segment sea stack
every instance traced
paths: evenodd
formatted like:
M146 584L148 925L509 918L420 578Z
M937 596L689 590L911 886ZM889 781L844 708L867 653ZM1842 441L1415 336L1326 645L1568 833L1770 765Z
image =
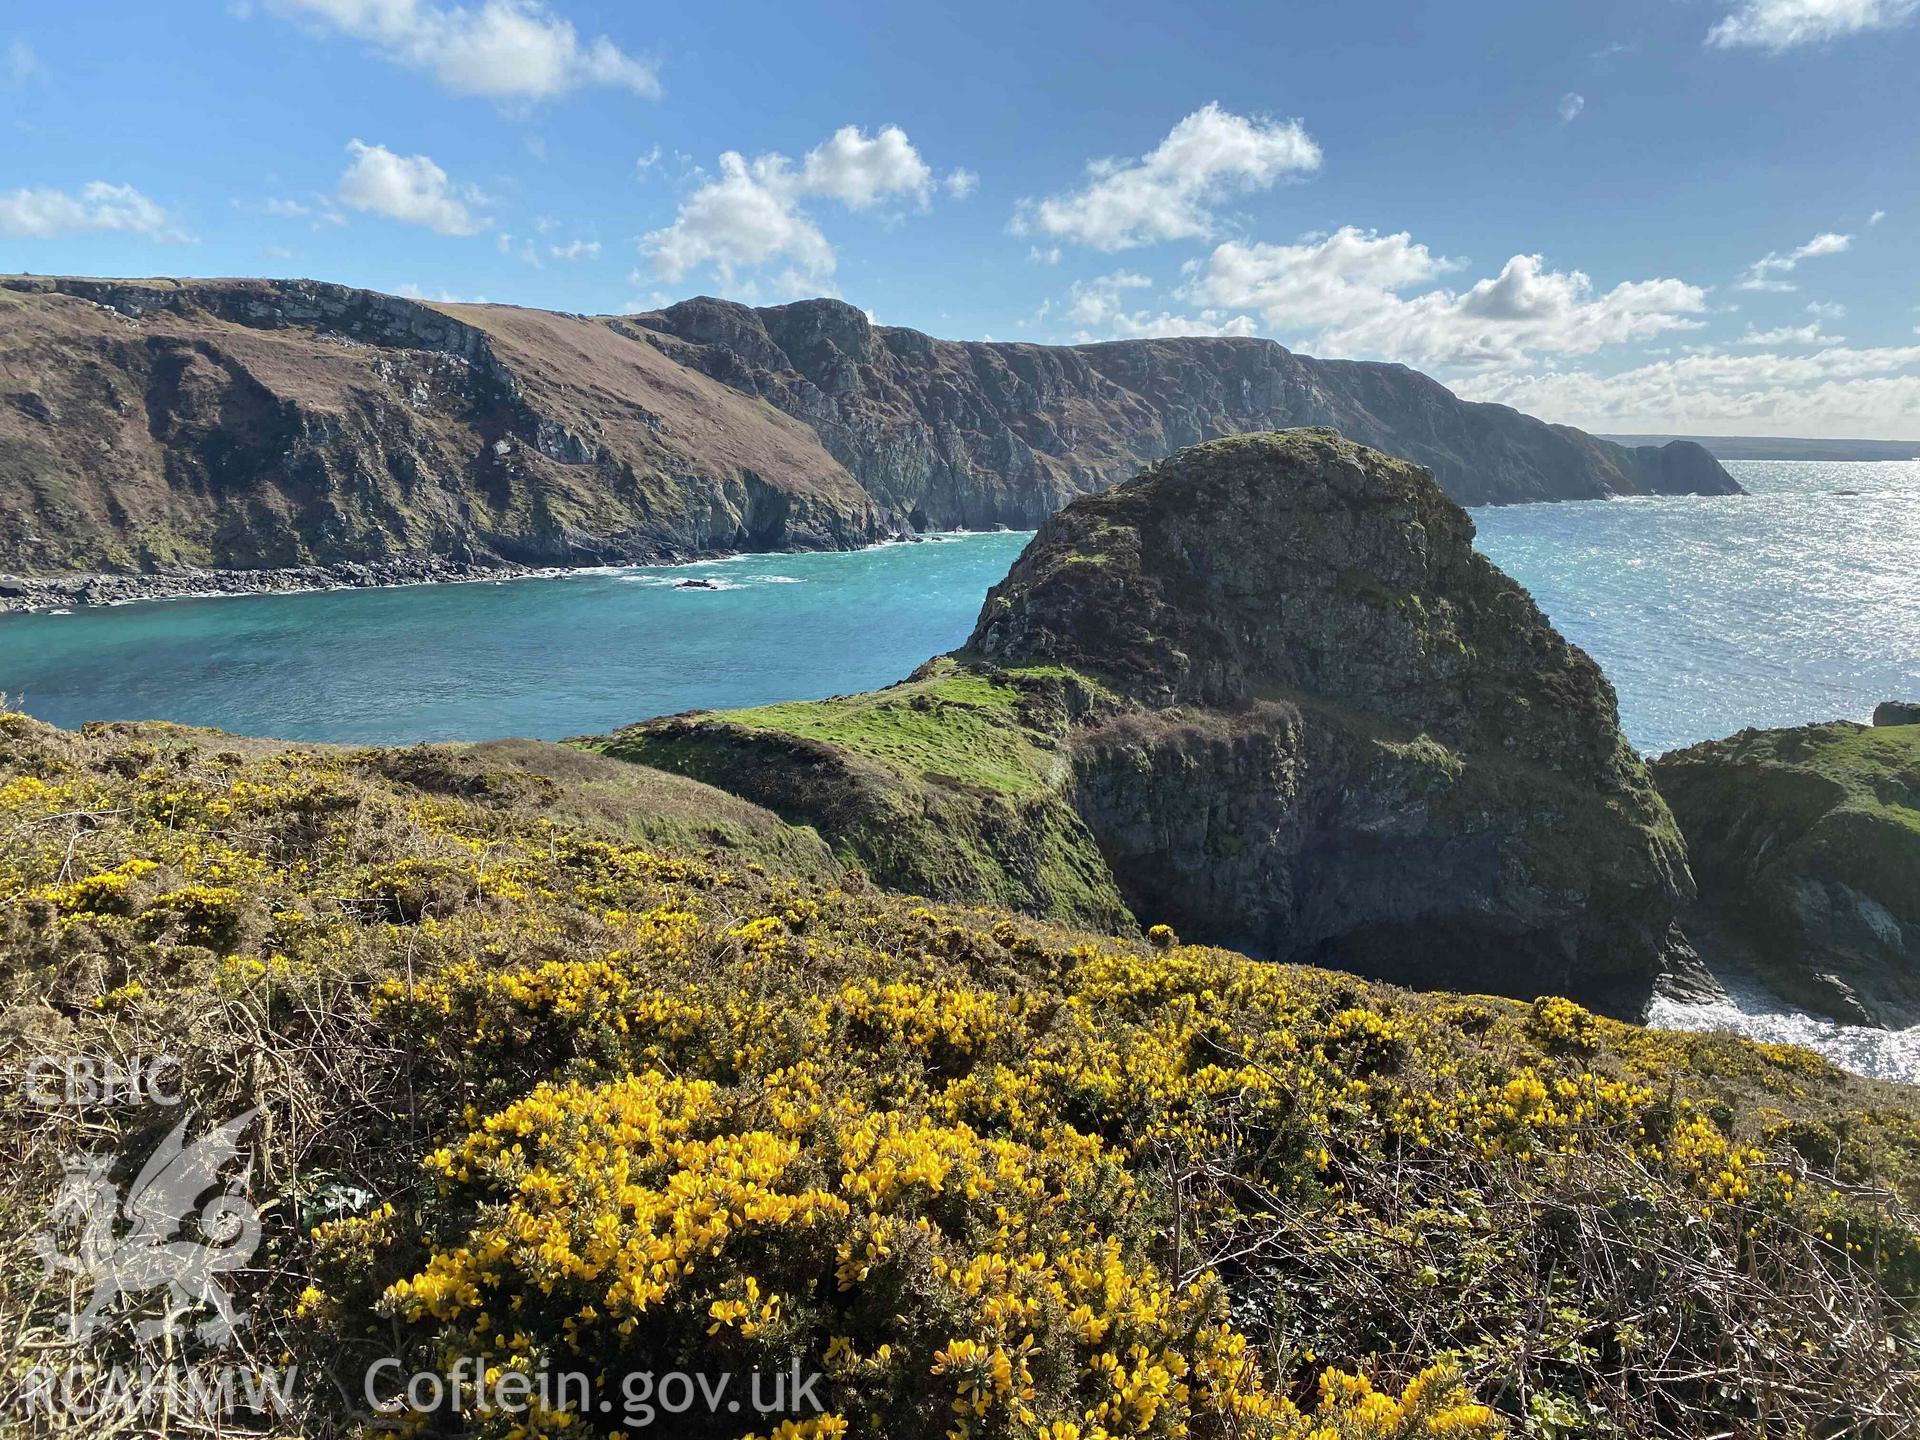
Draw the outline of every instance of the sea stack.
M990 593L968 645L890 690L809 705L650 722L609 739L611 752L698 776L811 825L883 883L1092 921L1118 896L1133 920L1275 960L1311 962L1423 987L1571 996L1620 1015L1643 1008L1671 945L1675 906L1692 891L1679 834L1646 769L1619 731L1614 692L1593 661L1554 631L1523 589L1472 550L1473 523L1424 470L1317 428L1222 439L1186 449L1105 494L1078 499L1045 523L1006 579Z

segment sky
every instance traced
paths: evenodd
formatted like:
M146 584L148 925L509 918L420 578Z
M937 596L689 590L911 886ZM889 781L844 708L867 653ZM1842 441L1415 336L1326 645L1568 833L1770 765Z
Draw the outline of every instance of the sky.
M596 0L0 0L0 273L303 276L439 300L483 300L598 314L651 309L699 293L763 304L835 294L891 324L950 338L1066 343L1175 334L1259 335L1312 355L1404 362L1462 393L1601 432L1920 438L1920 110L1920 0L1645 0L1310 3L874 3L635 5Z

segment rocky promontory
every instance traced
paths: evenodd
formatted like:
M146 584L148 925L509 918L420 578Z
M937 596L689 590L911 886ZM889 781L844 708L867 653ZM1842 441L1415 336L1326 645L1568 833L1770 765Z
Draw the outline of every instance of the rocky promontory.
M849 859L889 885L1104 924L1170 925L1182 935L1277 960L1308 961L1420 986L1571 995L1620 1014L1642 1007L1672 945L1675 907L1692 890L1679 835L1646 770L1618 729L1613 691L1592 661L1554 632L1523 589L1472 550L1473 523L1425 471L1319 428L1220 440L1190 448L1106 493L1077 500L1047 522L984 608L968 645L897 687L868 695L645 723L599 742L610 753L700 778L817 829Z
M1878 708L1872 727L1841 721L1777 730L1752 730L1671 753L1653 761L1654 776L1683 831L1700 887L1699 907L1708 926L1732 938L1770 984L1791 1000L1852 1023L1902 1028L1920 1023L1920 705L1892 702Z
M20 581L146 576L114 593L171 594L200 571L294 572L337 566L498 569L665 560L738 551L847 548L927 528L1032 527L1077 495L1100 490L1184 445L1219 435L1318 422L1428 465L1463 503L1738 489L1698 446L1628 449L1497 406L1464 404L1438 383L1402 367L1308 360L1267 341L1202 339L1065 347L950 342L874 325L854 306L822 299L762 311L703 298L648 315L591 317L496 305L429 302L311 281L0 278L0 576Z

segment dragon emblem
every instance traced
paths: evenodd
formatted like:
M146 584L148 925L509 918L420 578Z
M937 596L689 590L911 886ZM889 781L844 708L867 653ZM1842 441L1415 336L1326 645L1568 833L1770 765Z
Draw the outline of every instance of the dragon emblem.
M141 1338L174 1334L189 1315L206 1308L213 1312L193 1328L204 1344L223 1346L246 1317L228 1296L226 1277L247 1265L261 1237L259 1212L246 1196L245 1170L225 1180L222 1175L242 1153L239 1141L258 1113L257 1108L221 1125L189 1144L185 1119L158 1145L123 1197L110 1178L113 1156L70 1155L44 1229L32 1239L46 1277L68 1271L92 1282L88 1304L71 1317L70 1338L83 1342L108 1323L124 1298L139 1310L150 1291L165 1290L165 1309L137 1321L133 1332ZM59 1236L70 1231L78 1235L75 1253L63 1253Z

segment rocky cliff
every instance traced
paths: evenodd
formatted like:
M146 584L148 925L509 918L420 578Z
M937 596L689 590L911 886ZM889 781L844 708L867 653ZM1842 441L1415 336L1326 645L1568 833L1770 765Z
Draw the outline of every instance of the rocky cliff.
M1700 884L1701 933L1729 936L1774 987L1790 999L1846 1021L1900 1028L1920 1024L1920 706L1891 703L1881 706L1871 727L1840 721L1781 730L1751 731L1664 755L1653 763L1654 775L1684 833Z
M340 566L564 564L661 559L715 551L856 546L909 526L1032 526L1076 495L1101 489L1178 447L1219 434L1314 422L1424 462L1463 503L1737 488L1698 446L1629 450L1498 407L1463 404L1435 382L1401 367L1312 361L1264 341L1198 339L1059 348L936 341L913 331L879 328L841 301L810 301L763 311L702 299L647 316L594 318L491 305L434 304L301 280L138 280L0 279L0 571L23 576Z
M442 306L309 282L6 280L0 286L0 570L27 575L198 567L250 570L428 555L461 561L566 564L676 556L720 549L846 547L879 538L895 525L803 426L588 318L498 306Z
M1592 661L1554 632L1523 589L1472 550L1473 523L1421 469L1318 429L1219 440L1185 450L1110 492L1077 500L1046 522L1005 581L990 593L968 646L892 690L838 700L645 723L603 742L611 753L695 776L818 829L887 884L1111 925L1116 898L1130 917L1275 960L1305 960L1421 986L1571 995L1618 1013L1638 1011L1665 959L1676 903L1692 890L1679 837L1642 764L1618 731L1613 691Z
M857 307L825 299L761 309L701 297L632 320L683 362L806 421L840 462L875 496L936 526L1031 528L1076 495L1101 490L1183 447L1220 436L1301 426L1331 426L1350 438L1425 465L1454 500L1470 505L1660 493L1738 494L1739 487L1703 447L1689 441L1630 449L1499 406L1464 402L1431 378L1400 365L1312 359L1260 338L1200 338L1126 341L1068 347L936 340L912 330L874 326Z

